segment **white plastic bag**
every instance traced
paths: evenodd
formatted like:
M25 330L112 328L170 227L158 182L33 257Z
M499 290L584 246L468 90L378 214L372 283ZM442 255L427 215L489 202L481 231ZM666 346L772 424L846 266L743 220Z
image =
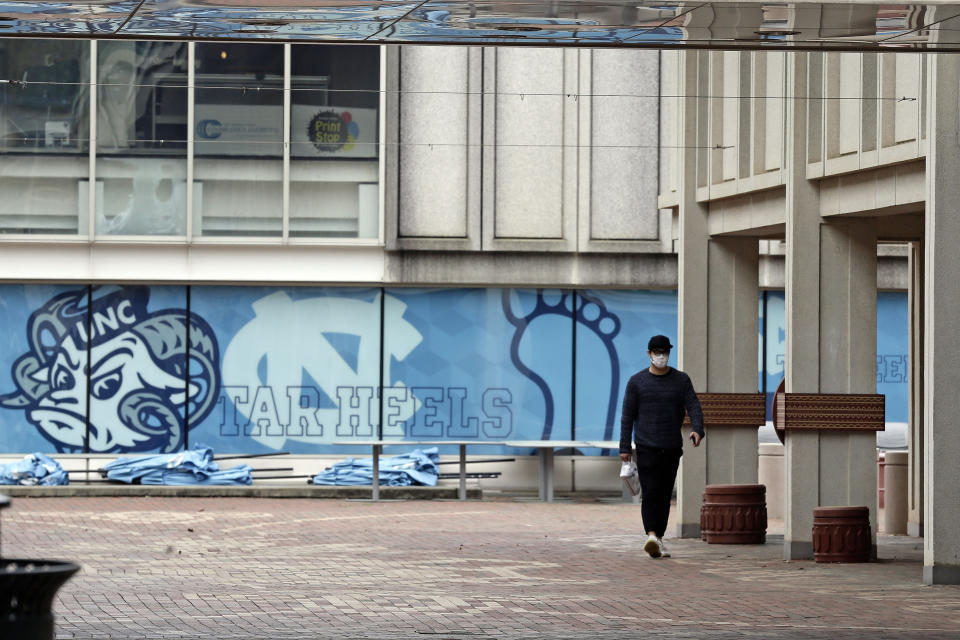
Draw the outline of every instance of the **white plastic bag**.
M620 471L620 477L627 488L634 496L639 495L641 491L636 463L632 460L627 462L623 462Z

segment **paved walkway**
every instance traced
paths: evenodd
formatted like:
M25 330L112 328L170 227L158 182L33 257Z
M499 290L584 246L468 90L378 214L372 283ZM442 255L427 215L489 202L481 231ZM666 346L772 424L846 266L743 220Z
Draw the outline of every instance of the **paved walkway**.
M960 638L960 587L922 587L920 539L881 537L881 561L862 565L820 565L807 561L783 562L779 535L756 546L708 545L698 540L670 540L673 559L652 560L641 553L640 512L634 505L588 502L546 504L511 500L368 502L286 499L117 497L113 498L16 498L2 516L2 553L9 557L58 558L78 562L84 568L61 591L55 605L58 638L212 638L216 639L353 638L624 638Z

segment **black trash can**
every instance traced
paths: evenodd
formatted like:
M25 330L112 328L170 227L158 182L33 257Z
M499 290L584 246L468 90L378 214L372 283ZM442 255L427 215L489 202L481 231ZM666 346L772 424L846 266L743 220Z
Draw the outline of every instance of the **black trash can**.
M53 640L55 636L52 603L58 589L75 573L80 569L75 563L48 560L9 559L0 557L0 638L40 640ZM0 495L0 509L9 505L9 497Z
M75 573L79 570L79 566L73 563L42 560L0 559L0 638L16 638L46 640L55 638L52 604L57 590Z

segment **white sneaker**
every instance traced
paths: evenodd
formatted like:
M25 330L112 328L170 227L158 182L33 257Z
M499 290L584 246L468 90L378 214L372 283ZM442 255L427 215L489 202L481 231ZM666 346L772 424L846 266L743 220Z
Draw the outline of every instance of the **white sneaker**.
M649 554L653 558L660 558L662 554L662 543L656 536L651 534L644 545L643 550Z
M658 540L660 547L661 557L667 558L671 557L671 553L668 551L666 546L661 537Z

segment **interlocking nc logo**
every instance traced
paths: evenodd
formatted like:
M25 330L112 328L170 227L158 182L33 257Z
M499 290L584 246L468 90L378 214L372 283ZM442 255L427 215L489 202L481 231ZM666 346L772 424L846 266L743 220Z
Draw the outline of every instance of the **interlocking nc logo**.
M27 325L29 351L16 360L11 372L17 391L0 397L0 407L25 410L27 419L61 452L91 451L95 453L173 451L183 448L188 410L191 424L198 424L210 413L219 394L218 347L209 325L200 317L178 308L147 312L148 287L96 287L91 292L89 304L86 288L57 295L32 314ZM189 386L185 379L187 370L190 374Z
M380 380L380 293L370 301L339 297L316 297L294 301L284 292L276 292L252 304L256 316L238 331L225 350L223 361L224 381L220 430L221 436L247 436L272 449L282 449L288 440L318 444L353 437L376 437L377 390ZM384 301L384 326L389 333L383 360L383 380L394 388L406 386L402 381L391 381L390 366L393 360L402 361L423 340L416 328L403 318L407 305L388 295ZM400 423L415 414L419 403L410 401L394 419Z

